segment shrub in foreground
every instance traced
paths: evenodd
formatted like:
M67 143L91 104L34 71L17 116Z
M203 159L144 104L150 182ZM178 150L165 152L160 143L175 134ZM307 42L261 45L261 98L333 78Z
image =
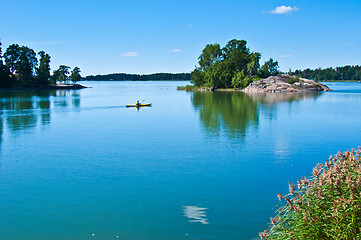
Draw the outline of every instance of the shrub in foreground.
M271 223L269 229L259 233L260 239L361 239L361 147L357 150L347 151L330 158L323 164L318 164L313 170L313 175L309 178L301 178L298 182L297 187L293 184L289 182L289 194L285 196L278 194L278 197L281 202L275 218L271 218Z

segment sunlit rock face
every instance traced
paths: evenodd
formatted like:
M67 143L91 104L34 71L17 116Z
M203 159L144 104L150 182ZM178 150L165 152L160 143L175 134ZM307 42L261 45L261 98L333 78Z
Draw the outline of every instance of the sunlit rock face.
M315 81L303 78L300 78L286 74L282 74L275 76L271 76L265 79L263 79L253 82L248 86L241 91L248 92L307 92L328 91L332 90L325 85Z

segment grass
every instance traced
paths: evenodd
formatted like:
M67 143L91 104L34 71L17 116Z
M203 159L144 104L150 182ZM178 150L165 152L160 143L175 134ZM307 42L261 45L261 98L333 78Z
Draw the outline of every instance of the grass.
M285 196L278 194L280 205L275 217L270 219L271 223L269 229L259 233L260 239L337 239L341 240L361 239L361 147L357 150L347 151L343 153L338 153L323 164L319 164L313 169L312 176L308 178L301 178L298 182L297 187L293 184L289 182L289 194Z
M186 86L179 86L178 85L177 90L186 90L190 91L193 90L197 90L201 88L193 85L188 85Z
M287 83L292 84L296 82L299 82L300 81L299 77L295 76L297 77L293 77L289 76L285 81Z

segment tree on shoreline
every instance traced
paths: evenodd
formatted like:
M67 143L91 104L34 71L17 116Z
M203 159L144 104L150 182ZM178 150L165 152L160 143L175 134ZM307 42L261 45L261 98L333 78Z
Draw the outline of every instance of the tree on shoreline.
M1 45L2 47L2 43L0 41L0 87L8 88L13 86L15 83L14 78L11 77L11 74L7 66L3 64L2 50Z
M37 64L36 54L33 49L31 49L25 46L20 47L18 44L11 44L7 49L4 55L5 61L9 69L12 74L17 76L19 82L22 86L29 87L34 86L35 82L34 75Z
M80 68L76 67L73 67L75 68L71 71L70 80L71 81L74 83L75 83L81 80L82 76L81 78L80 71L81 73Z
M270 60L266 61L262 66L260 69L260 75L262 78L266 78L270 76L277 75L279 73L278 68L278 61L274 61L271 57Z
M43 51L41 51L38 53L40 56L40 62L39 67L37 70L37 83L41 86L48 86L50 83L50 57L51 59L50 55L49 55Z
M35 51L27 46L20 46L17 44L10 45L6 50L2 57L1 42L0 43L0 87L8 88L13 87L23 87L27 88L32 87L43 88L56 84L57 81L66 82L69 78L69 71L70 67L63 65L59 66L58 70L55 70L53 75L50 74L50 55L42 51L38 53L40 57L39 66ZM79 67L75 67L74 70L73 80L77 81L81 80L80 71ZM3 57L5 61L5 65L3 62Z
M67 83L66 82L69 78L69 71L70 67L65 65L60 65L58 69L54 71L53 76L53 77L56 83L56 81Z
M258 52L251 52L247 46L247 42L244 40L231 39L222 49L219 44L209 44L203 49L198 62L199 66L194 69L191 76L191 81L196 87L204 86L212 88L242 88L247 86L253 79L265 76L274 75L278 73L278 62L271 59L268 61L261 67L259 62L262 55Z

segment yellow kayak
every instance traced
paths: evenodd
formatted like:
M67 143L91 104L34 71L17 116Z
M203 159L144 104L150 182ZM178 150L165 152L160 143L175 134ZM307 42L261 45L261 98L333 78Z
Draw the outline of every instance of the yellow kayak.
M140 104L126 105L126 107L145 107L150 106L153 104L151 103L147 104Z

